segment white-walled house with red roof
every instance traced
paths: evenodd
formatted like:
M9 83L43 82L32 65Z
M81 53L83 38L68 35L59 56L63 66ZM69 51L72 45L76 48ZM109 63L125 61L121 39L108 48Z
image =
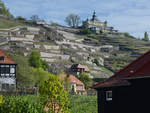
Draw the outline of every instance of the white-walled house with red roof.
M60 75L60 79L63 80L64 80L66 77L70 85L71 86L69 86L71 90L71 93L74 94L85 95L86 93L85 86L83 82L78 79L78 78L71 74L67 75L63 74L65 75Z
M1 48L0 51L0 92L12 92L16 91L16 66L17 64L10 58L8 56Z

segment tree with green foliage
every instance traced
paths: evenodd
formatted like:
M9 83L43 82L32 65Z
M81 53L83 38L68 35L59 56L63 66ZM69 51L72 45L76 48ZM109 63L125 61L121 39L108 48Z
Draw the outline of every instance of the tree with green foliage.
M20 16L19 15L16 19L20 21L26 21L26 19L24 17Z
M147 32L144 33L144 38L141 40L148 41L149 41L149 37Z
M40 53L36 51L32 51L30 57L29 58L29 62L30 66L34 67L35 68L43 68L45 71L48 67L48 63L47 62L42 60L41 57Z
M49 72L46 71L42 68L31 68L32 71L35 84L39 84L40 82L48 80L49 76Z
M9 9L7 9L4 3L0 0L0 14L7 17L11 17L12 16L9 11Z
M10 56L17 64L17 72L16 76L17 80L17 87L20 88L25 87L32 88L35 84L39 84L40 81L44 81L48 79L49 75L49 73L42 68L35 68L30 66L28 62L28 59L25 57L18 55L10 55Z
M29 63L32 67L39 68L42 66L41 61L41 57L40 53L36 51L32 51L30 56L29 59Z
M49 69L47 68L49 67L47 62L43 60L41 60L42 66L43 69L45 70Z
M71 27L75 28L78 27L78 26L80 22L80 16L79 16L76 14L70 13L72 14L70 14L65 18L65 22Z
M64 89L64 87L62 83L60 82L58 77L53 75L50 75L48 80L44 81L46 82L41 82L39 86L39 92L42 99L44 103L45 109L45 110L50 112L53 113L71 113L68 111L70 111L68 107L69 105L68 94Z
M17 69L16 73L17 71L16 75L17 81L17 86L18 88L25 87L33 87L35 83L34 80L34 78L32 70L28 63L28 59L22 56L18 55L10 55L10 56L17 64Z
M91 79L89 74L85 72L84 72L80 74L78 78L80 79L78 80L81 80L85 85L86 89L88 89L90 85L90 84L92 81L92 79Z

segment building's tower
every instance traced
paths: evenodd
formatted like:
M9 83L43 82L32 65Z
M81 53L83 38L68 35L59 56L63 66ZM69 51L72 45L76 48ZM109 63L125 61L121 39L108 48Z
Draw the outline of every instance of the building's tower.
M98 21L98 18L97 18L95 10L94 10L92 18L92 21Z

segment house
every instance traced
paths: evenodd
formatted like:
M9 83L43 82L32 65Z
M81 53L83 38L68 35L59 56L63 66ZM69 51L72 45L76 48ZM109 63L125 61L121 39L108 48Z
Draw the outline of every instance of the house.
M108 27L107 22L108 21L102 22L97 18L96 13L95 11L94 11L91 19L86 18L88 19L84 21L83 22L82 28L83 27L85 29L89 29L95 33L109 33L118 32L116 29L115 31L113 27Z
M5 52L1 49L0 50L0 92L12 92L16 90L16 65L17 65L12 59L7 56Z
M37 19L36 24L41 25L45 25L47 23L43 20L38 20Z
M76 74L80 74L84 72L85 72L89 73L90 71L88 67L89 66L78 64L73 64L71 67L71 71L75 73Z
M98 113L149 113L150 111L149 107L150 97L150 90L149 92L150 86L150 51L138 58L138 59L134 61L126 67L115 74L115 75L104 81L94 84L93 87L94 88L97 90L98 94Z
M60 75L60 79L63 80L68 80L66 81L65 82L65 89L67 89L68 86L67 87L67 82L69 82L69 88L68 89L71 89L68 91L72 94L75 94L82 95L86 94L85 86L83 82L82 82L77 78L73 75L71 74L67 75ZM68 79L65 79L66 78Z

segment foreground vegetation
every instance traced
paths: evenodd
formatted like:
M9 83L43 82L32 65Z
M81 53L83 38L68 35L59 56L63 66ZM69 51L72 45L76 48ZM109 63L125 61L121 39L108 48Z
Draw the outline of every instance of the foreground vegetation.
M97 107L98 109L97 104L97 97L95 96L70 96L70 100L71 104L70 105L71 109L71 113L97 113L98 112Z
M39 95L27 95L25 96L6 96L4 97L2 102L0 102L0 113L47 113L44 110L44 106L41 101L40 99L41 99ZM89 96L70 96L69 101L70 99L70 103L69 108L71 109L70 113L97 113L97 100L96 96L92 96L88 97ZM0 99L1 101L1 97Z

